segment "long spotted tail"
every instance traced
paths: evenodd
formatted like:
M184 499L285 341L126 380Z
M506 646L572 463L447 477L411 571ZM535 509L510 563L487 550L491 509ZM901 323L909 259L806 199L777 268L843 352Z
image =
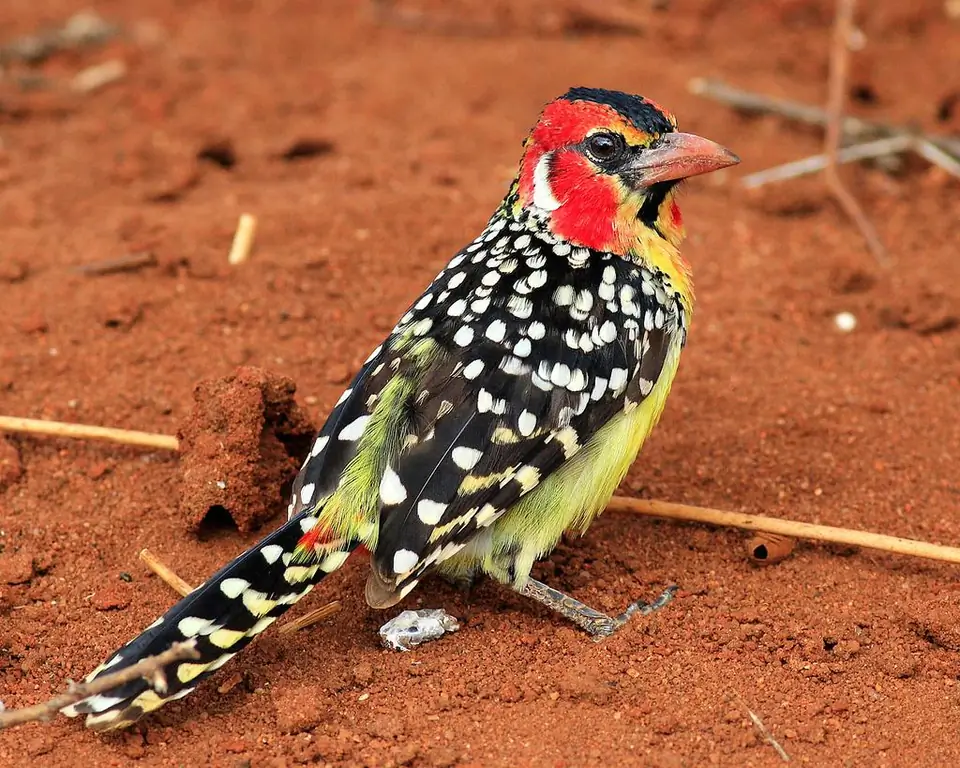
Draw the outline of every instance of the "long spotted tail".
M350 542L306 562L292 554L312 519L301 513L221 569L210 579L176 604L163 616L87 676L86 681L117 671L167 650L173 643L195 638L200 659L172 663L164 668L168 689L161 695L145 679L138 679L64 708L62 712L71 717L86 714L86 726L102 731L125 727L168 702L188 695L198 683L220 668L294 604L307 595L319 581L342 565L360 542Z

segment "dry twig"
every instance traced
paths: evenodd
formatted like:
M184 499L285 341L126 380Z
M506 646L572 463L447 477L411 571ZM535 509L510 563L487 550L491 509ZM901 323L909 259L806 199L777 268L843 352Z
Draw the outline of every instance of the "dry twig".
M93 11L82 11L69 18L61 27L18 38L0 46L0 65L15 61L22 61L32 64L38 64L56 52L103 44L120 33L119 27L106 21Z
M6 416L0 416L0 431L49 435L50 436L110 441L122 444L176 451L179 447L179 440L174 436L97 426Z
M229 264L235 266L247 261L252 251L257 222L256 218L250 214L241 214L228 257Z
M187 659L199 659L199 654L195 646L196 641L192 639L185 642L173 644L169 649L155 656L149 657L131 666L113 673L109 673L87 683L69 683L68 690L43 703L25 708L0 712L0 729L29 722L50 720L62 709L91 696L102 693L140 678L145 678L159 694L166 691L167 683L163 671L164 667L174 662Z
M180 577L147 548L140 550L139 557L143 563L163 581L175 591L182 596L187 596L195 589Z
M750 709L739 695L735 694L738 700L747 712L750 719L764 740L772 746L781 758L783 762L791 762L790 756L766 727L760 717Z
M731 512L652 500L643 500L620 496L615 496L608 505L608 511L624 512L747 530L760 531L801 539L808 539L867 548L900 554L960 564L960 548L933 544L926 542L856 530L801 522L758 515Z
M782 99L734 87L722 81L697 76L687 84L690 92L749 114L766 115L776 115L806 125L812 125L822 128L827 124L827 112L823 108L789 99ZM920 132L908 126L874 122L845 114L842 123L844 142L856 142L889 137L906 136L917 139L921 143L933 145L949 155L960 155L960 138Z
M148 251L141 251L114 258L105 259L73 267L73 272L94 276L104 275L122 272L134 271L147 267L155 266L157 262L155 255Z
M333 601L321 607L313 610L300 617L282 625L279 630L280 634L286 634L310 627L337 613L341 610L341 603L338 601Z
M696 95L711 99L746 113L775 115L807 125L825 127L828 121L828 113L821 107L759 94L732 86L719 80L703 78L693 78L688 85L689 90ZM844 116L841 123L845 142L856 142L887 137L915 137L919 142L931 144L949 155L960 156L960 138L919 132L910 127L863 120L852 116Z
M838 0L831 52L827 110L828 116L825 139L825 153L827 157L827 164L824 170L827 186L844 211L860 230L874 256L882 266L889 266L888 254L875 228L855 198L843 183L838 172L838 155L842 138L842 121L849 67L849 43L853 29L853 20L855 0Z

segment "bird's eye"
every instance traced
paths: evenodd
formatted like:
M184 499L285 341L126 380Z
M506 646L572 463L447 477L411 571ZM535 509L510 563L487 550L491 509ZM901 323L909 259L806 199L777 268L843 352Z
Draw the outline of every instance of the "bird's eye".
M594 159L601 162L608 162L618 157L623 151L623 138L617 134L607 133L598 133L589 137L586 144L587 150Z

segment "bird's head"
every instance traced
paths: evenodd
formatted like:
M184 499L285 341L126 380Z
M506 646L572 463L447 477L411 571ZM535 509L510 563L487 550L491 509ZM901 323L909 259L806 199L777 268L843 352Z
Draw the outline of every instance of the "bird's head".
M516 207L544 217L553 235L578 245L633 257L648 244L658 242L673 251L683 237L682 218L675 199L676 186L684 179L739 163L739 157L718 144L693 134L678 132L675 117L654 102L644 98L615 91L576 87L547 105L524 144L524 152L516 187Z

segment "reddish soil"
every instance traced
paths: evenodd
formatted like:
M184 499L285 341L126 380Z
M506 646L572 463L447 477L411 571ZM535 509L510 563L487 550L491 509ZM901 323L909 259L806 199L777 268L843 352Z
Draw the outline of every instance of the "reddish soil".
M881 270L815 178L747 193L735 182L742 173L818 152L820 133L773 118L749 118L687 93L688 79L706 75L770 94L817 102L823 100L833 2L669 3L669 12L622 1L642 23L639 36L588 24L559 1L421 3L476 31L379 24L360 2L101 0L96 9L132 33L95 50L57 54L33 71L60 81L97 62L120 57L129 68L124 79L88 95L0 86L0 412L174 433L191 412L195 384L254 365L297 382L297 400L319 424L353 371L447 258L482 227L513 173L522 139L543 103L577 83L645 93L672 108L683 125L740 152L742 167L690 183L683 200L700 305L667 414L622 489L634 495L782 516L960 544L960 285L958 182L912 158L896 175L861 166L844 171L897 261ZM299 764L453 766L777 766L782 761L749 720L748 708L759 716L796 763L826 766L960 765L960 596L956 566L828 546L803 545L775 567L750 564L738 533L611 513L537 569L543 579L609 611L674 581L683 587L673 605L600 644L517 596L485 582L467 598L441 583L426 583L404 606L444 607L464 622L460 633L406 655L380 649L376 629L390 615L369 610L363 600L364 561L352 561L295 612L339 598L345 609L319 626L294 634L269 633L201 689L124 735L98 736L65 717L0 734L0 765L282 766ZM171 591L140 564L135 553L148 546L195 584L259 537L213 519L197 533L181 514L177 457L166 453L95 443L16 436L0 440L0 697L9 708L39 702L79 678L173 603ZM879 1L860 5L866 44L852 65L858 114L940 130L960 129L960 27L941 1ZM65 19L79 8L66 0L7 0L0 5L0 29L6 39ZM73 271L79 265L143 250L155 252L157 265L129 273L90 277ZM256 249L248 264L229 268L225 256L241 212L260 217ZM857 330L842 334L832 320L842 310L857 316Z

